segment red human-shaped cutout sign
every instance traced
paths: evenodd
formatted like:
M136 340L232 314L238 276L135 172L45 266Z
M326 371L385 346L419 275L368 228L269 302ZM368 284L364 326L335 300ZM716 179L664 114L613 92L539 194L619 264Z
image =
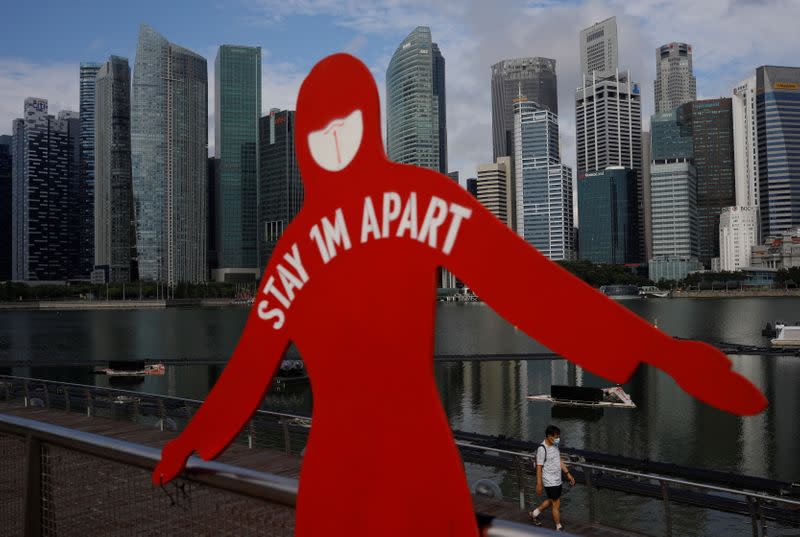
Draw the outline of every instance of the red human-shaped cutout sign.
M295 140L305 192L304 206L282 236L263 275L256 300L230 362L186 430L166 447L152 478L156 485L176 477L193 451L208 461L225 449L259 406L289 342L293 340L306 364L314 397L313 425L303 462L296 513L296 535L477 535L477 526L461 462L435 384L432 364L437 266L451 270L504 318L563 357L612 382L625 383L642 362L666 371L687 392L712 406L741 415L758 413L767 405L764 397L747 379L732 371L729 358L707 344L670 338L542 256L484 208L452 180L436 172L388 161L382 144L378 92L368 68L351 55L337 54L318 62L304 82L298 98ZM582 318L581 336L576 338L566 318Z

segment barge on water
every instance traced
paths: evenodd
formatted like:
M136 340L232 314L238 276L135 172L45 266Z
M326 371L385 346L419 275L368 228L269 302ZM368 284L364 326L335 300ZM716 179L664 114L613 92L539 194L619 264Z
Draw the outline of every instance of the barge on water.
M165 365L162 363L147 363L143 360L118 360L114 361L109 361L107 367L101 367L95 368L95 374L103 374L109 376L137 376L158 375L160 376L165 374Z
M526 399L538 402L546 402L558 405L577 407L600 408L622 408L633 409L637 407L629 395L619 386L604 388L574 386L552 385L550 394L530 395Z

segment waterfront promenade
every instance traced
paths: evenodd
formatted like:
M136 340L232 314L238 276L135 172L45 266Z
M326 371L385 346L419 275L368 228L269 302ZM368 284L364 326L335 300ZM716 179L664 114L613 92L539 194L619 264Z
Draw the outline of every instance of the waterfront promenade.
M114 463L95 462L91 467L76 462L66 453L60 453L56 460L63 464L63 468L50 468L51 476L57 475L70 483L49 483L53 486L70 489L70 495L55 495L50 499L51 507L72 512L69 519L75 525L57 534L82 535L95 533L99 528L89 523L103 523L102 529L113 532L104 535L127 535L129 531L147 532L162 524L164 518L196 516L202 518L205 526L211 525L226 535L232 526L242 528L248 523L271 525L263 528L252 528L247 534L291 535L293 528L293 512L254 501L232 500L213 512L201 513L185 506L202 502L209 508L209 498L191 491L181 498L186 488L169 487L163 492L150 484L148 474L140 469L129 473L127 482L116 483ZM129 422L100 417L89 417L80 413L0 402L0 414L15 416L144 445L160 449L179 433ZM299 478L303 457L275 450L233 443L217 460L222 463L295 479ZM513 502L473 496L476 513L524 524L529 524L526 513ZM643 535L595 524L571 522L567 513L565 520L571 534L598 537L639 537ZM98 522L104 516L98 511L91 516L79 512L91 505L90 511L105 510L113 519ZM0 520L13 527L13 521L3 519L21 511L20 506L0 516ZM19 449L11 465L20 469L25 464ZM157 507L155 512L141 512L142 503ZM119 493L101 490L110 481ZM235 523L219 516L237 517ZM545 517L545 527L552 526L549 517ZM8 478L0 473L0 484Z

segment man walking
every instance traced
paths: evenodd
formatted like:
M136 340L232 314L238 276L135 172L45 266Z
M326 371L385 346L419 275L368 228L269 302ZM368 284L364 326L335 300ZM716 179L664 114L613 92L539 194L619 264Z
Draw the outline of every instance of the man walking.
M540 514L547 508L552 505L552 514L557 531L564 531L560 518L560 498L562 490L562 481L561 472L565 473L571 485L576 483L566 465L561 459L558 447L560 440L560 429L553 425L548 425L545 432L546 438L536 450L536 494L541 496L543 487L547 497L536 509L529 513L533 523L538 526L542 525Z

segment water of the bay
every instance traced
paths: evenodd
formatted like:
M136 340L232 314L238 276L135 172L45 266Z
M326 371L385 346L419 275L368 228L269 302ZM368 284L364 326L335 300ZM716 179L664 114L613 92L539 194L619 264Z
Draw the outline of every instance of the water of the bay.
M732 355L735 370L749 378L768 396L769 408L758 416L740 418L716 410L686 395L666 374L644 366L624 387L639 407L634 410L608 409L596 416L554 417L551 405L527 401L526 394L549 393L550 384L608 386L607 382L561 360L517 360L502 362L451 362L435 364L436 380L453 429L539 441L547 424L555 423L561 428L564 445L616 454L796 482L800 480L800 358L788 356ZM201 399L205 396L225 365L191 365L195 361L225 361L235 346L248 312L244 308L184 309L109 311L0 311L0 373L106 386L108 378L94 375L87 363L121 358L160 359L186 358L189 365L171 366L164 377L150 377L129 389ZM739 299L666 299L622 301L625 306L671 335L708 341L767 346L770 342L760 334L765 323L776 319L800 320L800 298L743 298ZM508 324L484 304L447 304L437 306L436 347L437 354L480 354L541 352L547 350ZM740 517L686 514L680 528L692 535L747 534L750 521ZM647 512L659 506L629 497L606 495L607 522L643 529L648 528ZM309 386L268 395L269 409L309 413L313 405ZM574 337L582 337L581 326L598 320L584 317L578 309L573 317L559 321L574 327ZM585 508L580 486L565 497L567 512ZM2 367L12 361L32 366ZM370 368L368 362L347 366ZM481 476L480 468L473 468L474 477ZM625 333L612 336L624 341Z

